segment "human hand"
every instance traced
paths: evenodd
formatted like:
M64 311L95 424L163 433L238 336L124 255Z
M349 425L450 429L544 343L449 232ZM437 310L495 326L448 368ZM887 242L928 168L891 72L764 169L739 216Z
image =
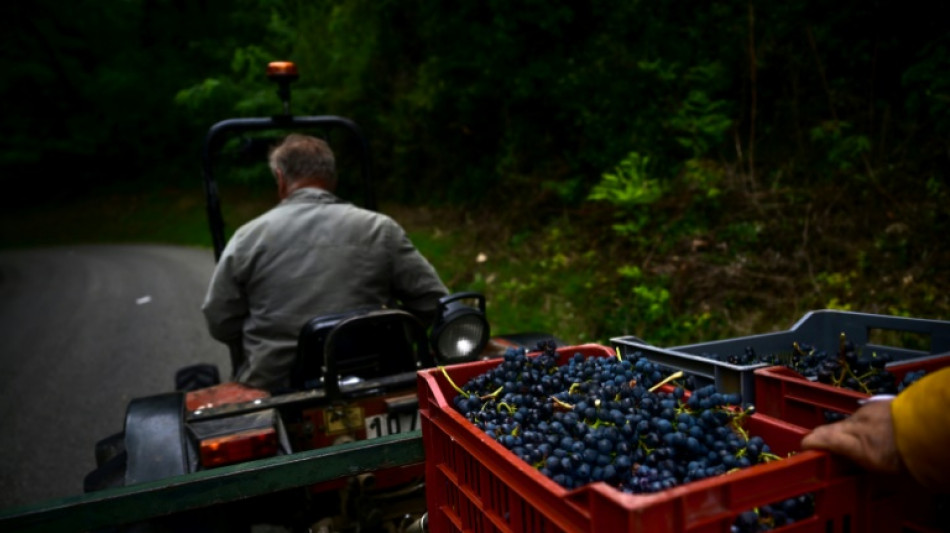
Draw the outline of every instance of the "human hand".
M867 402L853 414L842 421L817 427L803 439L801 444L803 449L823 449L847 457L865 469L878 472L896 474L902 470L902 463L896 446L891 408L891 399Z

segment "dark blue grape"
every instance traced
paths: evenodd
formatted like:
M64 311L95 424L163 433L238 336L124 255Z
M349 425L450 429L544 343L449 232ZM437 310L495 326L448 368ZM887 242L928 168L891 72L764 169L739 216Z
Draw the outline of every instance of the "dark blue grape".
M523 351L508 350L501 365L467 382L453 404L467 419L540 472L566 488L576 488L591 482L605 482L630 494L654 492L759 463L768 448L755 436L747 442L731 428L737 412L733 406L741 400L736 395L722 394L709 384L693 389L689 396L681 384L654 393L648 390L669 373L637 354L622 360L573 354L563 366L557 366L557 352L551 345L538 356L527 358Z

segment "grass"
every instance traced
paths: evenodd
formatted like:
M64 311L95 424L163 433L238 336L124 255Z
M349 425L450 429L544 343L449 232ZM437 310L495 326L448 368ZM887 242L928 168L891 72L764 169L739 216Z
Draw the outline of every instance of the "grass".
M584 329L583 321L577 321L571 304L558 290L558 283L579 286L585 283L586 273L568 271L553 264L541 266L531 258L519 256L511 243L470 238L489 231L484 222L461 218L457 212L385 204L380 209L402 223L418 248L434 265L452 292L477 291L486 295L488 312L494 332L548 331L578 342L594 341ZM67 199L10 208L0 213L0 247L8 249L77 244L126 243L154 243L212 247L201 187L143 187L120 186L90 192ZM234 186L222 191L222 204L228 232L275 204L275 194L267 187ZM563 276L556 282L545 277L559 270ZM473 232L472 224L479 224L479 230Z
M46 246L79 243L116 243L139 242L172 243L191 245L210 245L200 196L192 196L181 190L170 190L152 194L111 193L98 195L86 195L69 200L3 210L0 242L4 248Z
M916 235L925 225L902 227L890 222L867 226L841 222L860 215L842 211L838 218L812 220L806 240L802 220L780 216L789 206L778 203L758 222L727 220L703 233L678 233L670 226L645 227L639 241L621 238L610 230L611 218L590 205L547 212L542 216L523 217L516 213L382 204L380 209L402 223L418 248L432 262L451 291L477 291L486 295L488 317L494 333L548 331L571 343L606 342L613 336L636 335L650 342L670 346L787 329L809 310L827 308L937 319L950 317L950 283L945 269L940 268L949 255L936 234ZM136 188L130 185L90 192L71 199L10 208L0 213L0 247L13 248L82 243L163 243L211 247L201 186ZM273 205L276 199L269 183L258 187L243 186L223 188L226 226L231 230Z
M94 190L66 199L58 199L43 203L8 207L0 213L0 247L11 248L100 243L159 243L211 247L211 239L206 216L204 194L201 188L171 187L167 188L147 187L137 190L127 185L99 190ZM267 209L273 202L251 188L243 187L230 193L222 199L228 226L232 231L242 220L248 220Z
M903 201L914 209L900 210L866 191L851 191L838 183L814 184L806 191L756 190L753 197L740 186L724 183L725 194L703 212L686 196L673 196L649 208L650 218L636 234L623 236L610 229L618 220L607 209L589 202L548 210L473 211L429 210L422 218L413 210L392 208L453 290L477 290L487 295L490 319L496 332L536 330L553 332L571 342L608 342L611 337L631 334L661 345L672 346L788 329L810 310L830 309L941 320L950 318L950 270L943 267L950 259L950 251L944 242L948 207L937 198ZM920 347L920 341L901 341L893 346Z

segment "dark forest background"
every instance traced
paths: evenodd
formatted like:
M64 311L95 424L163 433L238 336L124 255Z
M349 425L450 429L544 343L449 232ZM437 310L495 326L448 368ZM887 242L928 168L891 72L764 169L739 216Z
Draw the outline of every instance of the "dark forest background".
M205 245L198 164L201 141L210 124L233 116L266 116L280 111L274 87L263 75L268 61L294 60L302 76L293 86L294 114L347 116L361 125L371 142L378 196L440 270L450 289L485 291L499 330L545 329L577 343L630 333L658 343L683 343L787 328L808 310L826 308L941 319L950 317L947 233L950 228L950 24L940 2L701 1L381 1L203 0L73 1L12 2L2 8L0 177L4 186L3 245L20 246L64 241L142 239ZM249 198L261 170L234 172L239 195L229 204L234 225L265 207Z

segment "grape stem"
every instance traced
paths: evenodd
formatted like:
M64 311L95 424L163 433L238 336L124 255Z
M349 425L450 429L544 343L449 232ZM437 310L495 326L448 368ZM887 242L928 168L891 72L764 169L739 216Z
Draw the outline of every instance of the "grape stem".
M864 382L862 378L855 375L846 359L842 361L842 372L840 378L837 379L835 385L843 388L843 383L847 375L848 376L852 377L865 393L871 394L870 390Z
M480 398L478 399L484 400L482 401L496 398L504 389L504 386L500 387L494 391L486 395L478 397Z
M649 392L654 392L664 385L676 379L682 378L684 374L683 371L677 371L666 378L659 382L649 389Z
M743 410L733 416L731 422L734 429L747 443L749 439L749 433L742 427L746 418L748 418L752 413L752 408L747 410Z
M497 405L497 410L500 412L502 408L506 409L507 410L509 414L513 414L516 410L516 408L505 402L499 402Z
M737 433L742 437L744 441L748 442L749 438L748 432L734 419L733 426Z
M647 446L647 445L642 438L638 441L638 446L648 455L653 453L653 449Z
M575 407L573 405L563 401L555 397L556 396L550 396L551 400L553 400L556 405L557 406L567 410L571 410Z
M470 398L470 394L466 392L456 385L447 372L444 366L437 367L440 369L446 379L453 388L460 394L466 398Z

